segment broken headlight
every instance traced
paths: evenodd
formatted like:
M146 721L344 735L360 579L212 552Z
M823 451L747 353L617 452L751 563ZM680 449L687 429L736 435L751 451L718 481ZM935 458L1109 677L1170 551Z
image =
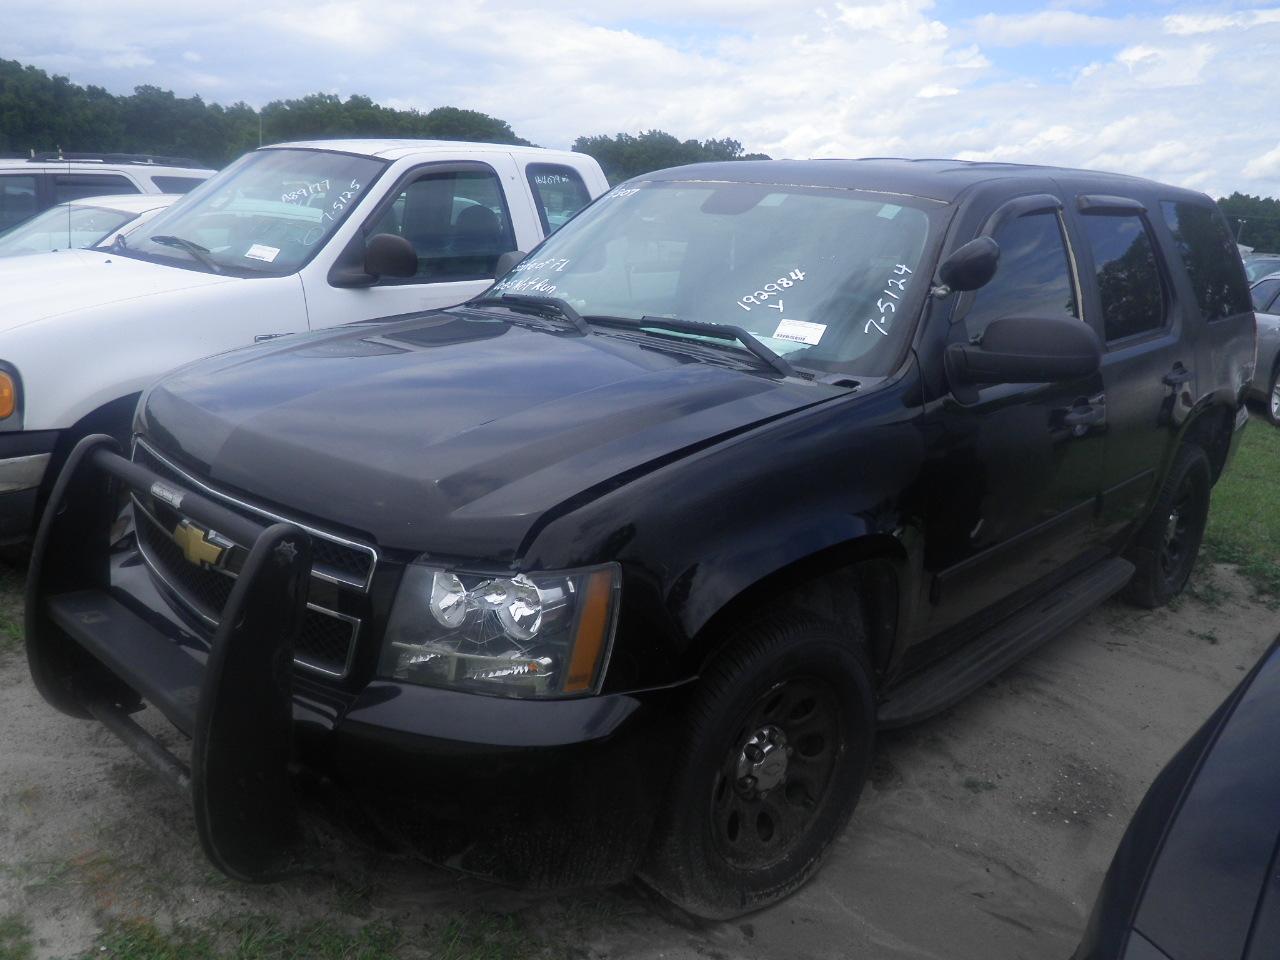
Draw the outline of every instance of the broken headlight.
M611 647L620 587L619 567L615 564L564 573L491 576L469 574L413 562L406 571L389 620L378 672L383 678L513 697L555 697L597 693Z

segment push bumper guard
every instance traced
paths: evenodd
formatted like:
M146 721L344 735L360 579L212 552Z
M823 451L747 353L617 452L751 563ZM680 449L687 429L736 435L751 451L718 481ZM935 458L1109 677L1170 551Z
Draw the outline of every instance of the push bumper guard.
M190 797L202 847L213 864L232 878L265 882L294 865L300 832L289 770L293 747L292 686L293 647L304 614L312 545L306 533L290 523L260 525L121 456L116 440L97 434L79 442L60 473L36 534L25 599L26 648L32 677L43 698L67 715L98 720ZM250 549L225 606L204 665L112 595L109 583L110 537L123 489L165 500L192 520ZM193 741L189 768L131 718L148 701Z

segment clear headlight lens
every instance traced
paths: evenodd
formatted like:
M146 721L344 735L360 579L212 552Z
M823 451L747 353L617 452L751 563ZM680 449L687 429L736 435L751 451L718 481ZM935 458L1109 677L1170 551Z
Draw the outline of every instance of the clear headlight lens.
M616 564L565 573L518 574L508 577L477 576L414 562L408 566L390 617L378 673L385 678L515 697L552 697L590 694L598 691L611 645L620 588L619 569Z

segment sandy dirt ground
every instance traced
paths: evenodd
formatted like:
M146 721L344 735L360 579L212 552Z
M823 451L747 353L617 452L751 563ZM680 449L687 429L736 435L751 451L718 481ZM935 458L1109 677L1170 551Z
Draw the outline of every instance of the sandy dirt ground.
M873 778L852 821L815 880L785 903L734 923L704 925L672 914L635 886L542 898L468 881L335 838L325 845L326 866L316 873L266 887L244 887L219 877L201 857L189 812L181 800L103 729L53 713L35 693L19 650L0 662L0 914L17 913L31 925L39 957L79 955L111 918L144 916L164 925L249 913L280 916L291 922L325 917L354 922L385 920L404 930L409 954L449 917L515 911L523 924L576 956L595 958L929 958L967 960L1069 957L1124 825L1159 768L1234 686L1280 629L1280 614L1256 601L1232 567L1202 567L1189 594L1168 609L1145 613L1112 601L952 710L925 723L881 737Z

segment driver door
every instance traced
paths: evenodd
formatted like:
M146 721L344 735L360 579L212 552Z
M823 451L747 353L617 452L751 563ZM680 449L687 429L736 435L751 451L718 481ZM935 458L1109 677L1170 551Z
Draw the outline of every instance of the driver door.
M940 438L931 468L936 494L929 508L925 567L931 575L929 636L935 636L972 618L1043 589L1084 562L1098 541L1096 514L1106 407L1100 372L1079 379L1060 383L982 385L976 392L947 395L932 415ZM979 342L988 324L1001 317L1072 317L1082 322L1080 290L1057 197L1047 196L1017 199L997 210L981 233L994 237L1001 250L997 272L988 284L972 294L962 294L951 318L948 343Z

